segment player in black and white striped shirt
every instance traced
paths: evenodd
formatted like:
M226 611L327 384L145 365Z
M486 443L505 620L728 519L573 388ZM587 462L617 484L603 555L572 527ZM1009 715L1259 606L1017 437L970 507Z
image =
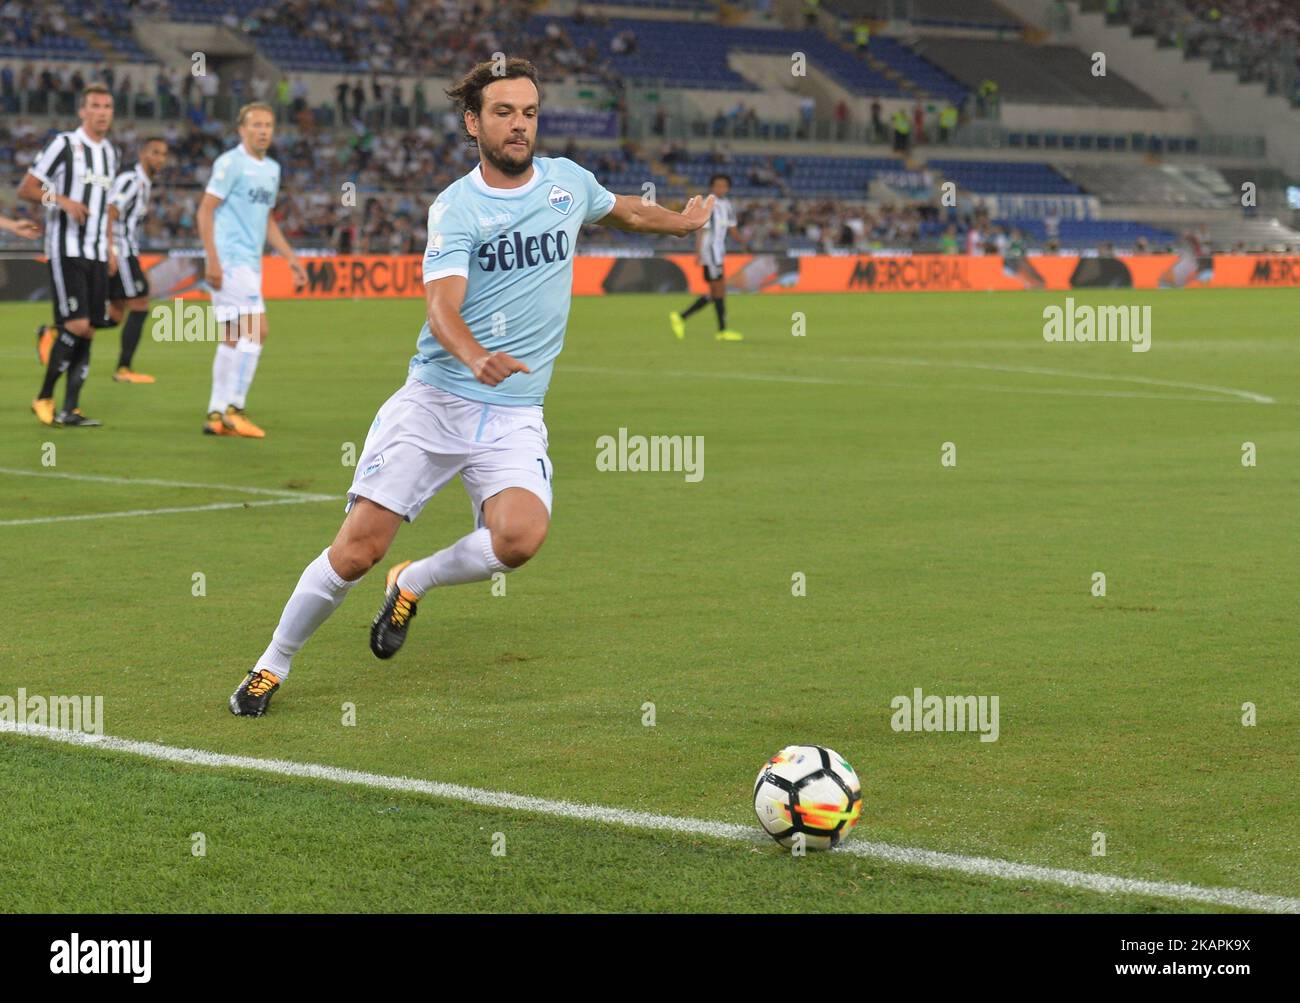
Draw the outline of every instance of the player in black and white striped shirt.
M114 323L122 322L121 348L114 381L133 383L154 383L154 376L134 372L131 367L134 354L139 343L148 309L149 285L139 259L139 238L144 219L148 212L152 183L165 164L168 150L165 139L155 137L145 140L141 147L139 163L118 175L110 192L109 211L113 224L114 244L109 262L110 283L109 287L110 317Z
M79 409L79 396L89 370L91 340L95 328L112 326L107 305L109 251L112 239L112 224L108 210L108 194L117 170L117 153L107 136L113 120L113 96L103 84L92 84L83 89L79 111L81 126L74 131L61 133L40 153L18 188L18 198L46 207L45 245L53 287L55 325L59 333L50 350L45 379L31 409L42 423L88 427L103 424L87 418ZM55 416L53 394L59 375L68 372L64 409Z
M725 268L726 242L729 234L738 236L737 227L738 219L728 197L731 187L730 176L718 172L709 179L709 191L715 199L709 223L697 233L697 260L701 266L708 293L700 296L683 312L672 311L669 316L670 326L677 339L684 339L686 331L685 320L712 302L717 316L718 330L716 339L722 341L742 341L743 335L727 327L725 302L726 290Z

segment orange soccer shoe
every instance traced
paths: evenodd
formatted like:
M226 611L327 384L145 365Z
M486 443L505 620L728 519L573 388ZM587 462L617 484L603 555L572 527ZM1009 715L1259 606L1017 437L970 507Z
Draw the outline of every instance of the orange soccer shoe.
M122 366L115 371L113 378L115 382L119 382L145 384L152 384L156 382L154 376L135 372L128 367Z
M53 426L55 418L55 403L53 398L39 398L32 401L31 409L41 423L48 426Z
M243 409L229 405L227 409L224 418L227 427L233 429L235 434L244 437L260 439L265 438L266 432L247 418Z

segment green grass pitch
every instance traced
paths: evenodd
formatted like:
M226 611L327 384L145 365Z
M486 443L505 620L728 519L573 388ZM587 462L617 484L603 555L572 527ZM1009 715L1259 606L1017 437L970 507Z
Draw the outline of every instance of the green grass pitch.
M0 354L0 468L41 475L0 474L0 694L102 694L106 734L196 749L319 764L696 819L751 823L750 786L763 759L790 742L833 746L864 778L865 815L853 838L1124 877L1299 897L1300 691L1295 684L1296 495L1300 484L1300 359L1294 291L1075 292L1076 303L1152 304L1153 349L1044 342L1042 311L1064 294L733 297L729 319L747 341L717 344L711 310L693 317L684 343L669 335L665 315L688 297L577 298L546 406L556 499L551 538L497 597L487 582L430 594L400 657L380 664L366 647L383 580L377 568L308 645L263 720L234 719L225 700L263 647L302 568L328 544L342 516L346 443L360 447L378 405L401 384L422 314L419 301L277 302L248 412L269 431L264 442L201 437L212 345L143 342L136 366L159 377L154 387L111 383L118 333L99 333L83 406L105 429L44 429L26 411L39 382L29 332L48 307L6 304ZM0 856L8 872L5 910L330 910L1192 911L1213 907L910 868L840 853L794 859L775 845L650 832L366 788L172 764L0 734ZM892 730L890 700L920 687L926 694L999 696L1000 736ZM704 436L704 477L596 470L596 439L627 433ZM468 500L456 481L399 534L389 561L431 553L471 529ZM25 520L266 500L243 486L336 496L338 500L56 522ZM190 488L49 478L49 473L229 486ZM193 833L204 833L207 856L191 855ZM1242 466L1244 442L1255 443L1257 465ZM1093 573L1106 574L1106 596L1092 595Z

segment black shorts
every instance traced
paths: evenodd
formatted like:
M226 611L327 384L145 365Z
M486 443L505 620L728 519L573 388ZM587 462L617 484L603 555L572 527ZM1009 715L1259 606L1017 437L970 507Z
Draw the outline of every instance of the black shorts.
M109 282L109 300L114 301L134 299L138 297L149 297L149 283L138 258L133 255L123 258L119 256L117 273L111 276Z
M702 271L706 282L711 282L721 280L724 276L724 270L722 266L718 265L706 265L702 265Z
M88 319L96 329L114 326L108 315L108 263L86 258L68 258L60 257L49 262L53 292L54 313L56 326L73 319Z

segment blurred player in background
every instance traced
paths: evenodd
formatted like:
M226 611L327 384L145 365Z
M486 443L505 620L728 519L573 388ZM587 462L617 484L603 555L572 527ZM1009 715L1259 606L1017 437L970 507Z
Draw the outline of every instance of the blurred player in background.
M133 168L118 175L109 196L110 216L114 224L114 243L109 262L110 286L110 316L114 323L122 323L120 355L114 377L115 382L154 383L154 377L134 372L132 364L147 315L149 299L148 281L139 260L139 234L143 221L148 214L152 183L166 163L168 149L165 139L155 137L146 140L141 148L139 161Z
M684 339L686 331L685 320L712 302L716 312L718 328L716 339L723 341L742 341L743 335L727 327L725 298L726 292L725 268L726 242L729 232L736 236L737 217L728 196L732 182L728 175L719 173L710 177L709 190L714 197L713 215L697 237L697 259L702 268L710 294L701 296L682 313L672 312L669 316L671 329L678 339Z
M1199 235L1191 230L1184 232L1177 260L1160 276L1158 284L1160 288L1183 288L1194 279L1203 282L1208 282L1213 276L1213 258L1209 253L1208 244L1204 230Z
M13 219L0 215L0 230L11 232L17 236L32 239L39 237L41 232L39 226L30 220L22 219Z
M205 278L212 291L212 304L221 333L213 365L212 387L203 434L265 438L265 432L246 418L245 405L268 331L261 281L262 254L267 243L288 261L297 290L306 286L306 274L271 213L280 187L281 166L267 155L273 139L275 120L270 105L256 101L242 107L237 120L241 145L217 157L196 218L206 257Z
M361 578L385 555L403 521L412 521L435 494L459 475L473 505L474 529L432 556L396 564L386 576L383 603L371 626L370 648L381 659L397 654L425 593L440 587L483 581L518 568L538 551L549 530L553 476L542 404L568 323L577 240L583 224L594 223L636 232L684 236L703 227L711 213L711 201L692 197L680 213L607 191L588 170L565 158L535 158L540 98L533 64L513 58L499 68L494 60L478 64L448 94L457 104L465 132L478 149L479 165L447 187L430 207L423 270L427 311L405 384L381 406L367 436L348 495L347 515L333 542L302 573L266 649L228 701L232 714L259 718L290 670L291 660Z
M43 355L47 373L31 409L42 424L93 428L103 423L85 416L79 406L81 391L89 372L91 341L95 329L112 326L108 313L108 263L112 241L112 223L108 210L108 193L117 171L117 152L107 137L113 121L113 96L104 84L91 84L82 91L79 110L80 128L59 134L41 151L18 188L18 198L46 207L45 247L53 288L55 330L38 330L38 354ZM67 372L64 408L56 416L53 396L58 377Z

